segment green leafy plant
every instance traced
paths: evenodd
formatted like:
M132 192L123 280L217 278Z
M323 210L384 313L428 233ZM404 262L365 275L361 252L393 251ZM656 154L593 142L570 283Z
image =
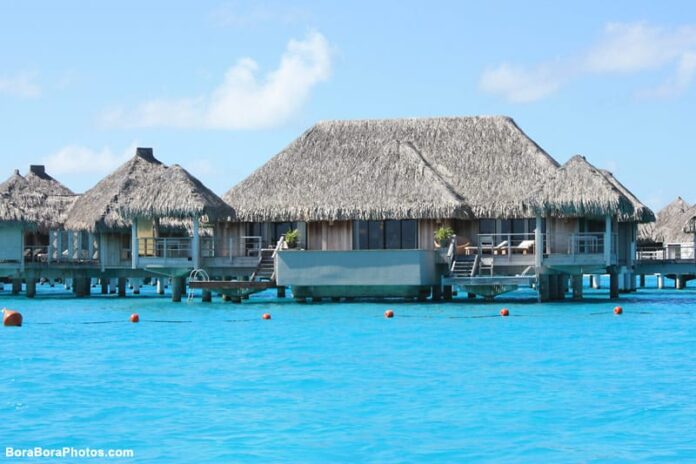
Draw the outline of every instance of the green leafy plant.
M446 245L447 243L454 234L453 228L446 226L442 226L435 231L435 240L442 246Z
M295 229L288 231L285 235L285 241L289 249L290 248L295 248L297 245L299 237L299 231L296 229Z

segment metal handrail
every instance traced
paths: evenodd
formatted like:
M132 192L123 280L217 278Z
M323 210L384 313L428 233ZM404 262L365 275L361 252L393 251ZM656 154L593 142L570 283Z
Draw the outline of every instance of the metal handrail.
M281 236L277 242L276 246L274 249L272 256L275 260L275 258L279 250L286 248L285 236L281 234Z
M471 277L475 277L479 272L480 261L481 257L480 255L476 255L474 259L474 263L472 267L471 276Z

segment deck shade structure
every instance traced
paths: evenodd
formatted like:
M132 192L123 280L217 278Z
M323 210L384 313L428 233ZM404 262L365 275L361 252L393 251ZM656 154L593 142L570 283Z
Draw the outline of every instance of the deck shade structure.
M637 213L631 199L599 170L577 157L562 167L519 128L511 118L502 116L486 117L465 117L319 122L249 177L226 193L224 198L237 211L237 220L246 222L420 219L526 218L549 214L568 217L607 216L651 218L649 210Z
M693 233L689 228L689 221L696 216L696 206L691 206L680 197L679 197L672 202L657 213L655 222L639 226L639 241L643 243L688 243L694 240Z
M68 214L66 226L74 230L86 230L91 232L130 229L134 219L140 217L153 219L158 218L187 219L197 220L205 216L210 221L224 220L234 217L234 210L219 197L179 165L166 166L155 158L151 148L138 148L134 157L120 167L79 198L75 203Z
M28 173L24 177L16 169L11 177L0 185L0 222L9 222L34 227L42 231L61 228L66 220L66 214L77 198L76 194L48 174L47 174L43 165L32 165Z

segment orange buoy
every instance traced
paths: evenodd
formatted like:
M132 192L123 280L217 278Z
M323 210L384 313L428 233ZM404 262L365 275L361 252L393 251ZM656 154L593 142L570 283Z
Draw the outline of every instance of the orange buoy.
M614 314L617 315L621 315L623 312L623 310L621 306L618 306L614 308Z
M139 315L136 313L132 313L130 317L130 321L133 323L138 323L140 320Z
M393 318L394 316L394 311L390 309L386 311L385 312L384 314L385 318Z
M500 310L500 315L504 317L506 317L510 314L508 309L506 308L504 308Z
M3 309L3 325L8 327L12 326L17 327L21 327L23 320L22 314L18 312L13 310Z
M269 313L265 313L262 315L262 319L266 320L270 320L271 319L271 315Z

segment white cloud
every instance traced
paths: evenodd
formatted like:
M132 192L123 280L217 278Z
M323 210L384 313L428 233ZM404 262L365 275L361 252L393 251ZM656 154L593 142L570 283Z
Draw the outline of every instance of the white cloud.
M675 97L685 92L690 86L696 76L696 52L692 53L690 52L683 55L680 59L675 74L657 87L640 92L640 96L658 98L668 98Z
M35 74L22 73L14 76L0 76L0 94L4 94L24 98L36 98L40 96L41 92L39 85L35 83Z
M603 39L586 54L585 62L589 71L600 73L628 73L657 68L673 63L691 50L696 50L696 27L689 26L671 30L645 23L624 24L618 23L611 23L605 26Z
M98 151L83 146L75 145L69 145L43 158L42 162L46 167L47 171L52 175L83 175L87 174L102 175L109 173L132 157L137 147L137 143L133 143L128 148L121 152L113 152L110 148L106 147Z
M525 69L521 67L502 63L499 67L485 70L480 80L480 87L485 92L502 96L507 100L516 103L524 103L539 100L557 91L561 84L560 76L556 75L554 69L548 66L539 66L533 69Z
M329 78L331 61L329 44L319 32L312 32L303 40L290 40L277 69L269 72L262 78L258 77L259 65L251 58L242 58L227 71L221 84L207 95L176 99L157 99L145 102L130 110L120 108L109 110L102 115L102 121L106 126L129 127L162 127L228 129L252 129L273 127L285 122L303 106L314 86Z
M509 101L520 103L536 101L555 93L570 80L592 74L608 75L613 74L632 74L650 70L667 69L672 74L665 82L653 89L642 90L636 93L643 96L668 97L679 95L688 89L696 75L696 26L686 26L675 29L669 29L641 22L632 24L612 23L606 25L601 38L595 45L576 55L563 59L558 59L527 67L504 64L483 71L479 87L485 92L502 97Z

